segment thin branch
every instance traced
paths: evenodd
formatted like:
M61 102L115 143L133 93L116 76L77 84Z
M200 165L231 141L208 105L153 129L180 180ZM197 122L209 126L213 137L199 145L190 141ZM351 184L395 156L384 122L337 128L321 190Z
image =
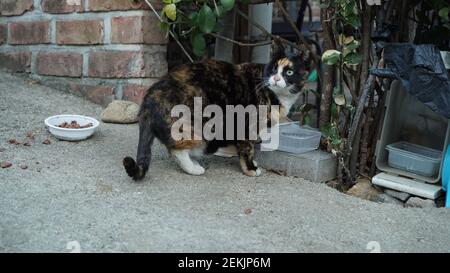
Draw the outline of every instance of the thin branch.
M298 37L301 42L306 46L308 50L312 51L312 47L311 46L306 40L300 30L299 30L286 10L280 0L275 0L275 2L278 7L282 13L284 18L290 25Z
M300 51L303 49L296 44L277 35L274 35L270 33L262 26L256 22L251 19L248 15L238 9L236 9L237 13L242 17L245 19L250 23L259 29L264 35L273 39L277 39L282 42Z
M168 28L168 32L170 35L176 42L182 50L185 55L187 56L191 63L195 62L194 61L193 59L186 50L181 43L177 38L175 34L169 29ZM146 4L151 8L153 12L156 16L160 22L164 22L160 15L158 13L154 8L152 4L147 0L145 0Z
M255 43L245 43L238 41L232 39L221 35L216 33L208 33L208 35L210 35L216 38L224 40L238 45L241 46L253 47L264 46L272 44L272 41L267 41Z

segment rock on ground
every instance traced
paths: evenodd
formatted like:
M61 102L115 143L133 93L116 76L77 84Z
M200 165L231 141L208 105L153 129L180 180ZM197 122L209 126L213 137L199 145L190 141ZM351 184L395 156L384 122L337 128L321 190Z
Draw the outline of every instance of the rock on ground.
M350 189L346 192L349 195L363 199L371 201L378 201L379 196L383 193L382 192L373 186L370 180L365 178L361 178L363 179L358 179L356 184Z
M403 192L401 192L389 189L384 189L385 194L386 194L399 200L405 202L411 197L411 194Z
M108 105L101 114L101 119L103 122L125 124L134 123L138 121L139 105L133 102L125 101L115 100Z
M409 198L405 205L406 207L421 208L435 208L436 206L435 202L432 200L428 199L424 199L417 197L413 197Z
M403 202L385 193L380 195L379 195L377 200L376 201L380 203L392 204L399 205L403 206L404 204Z

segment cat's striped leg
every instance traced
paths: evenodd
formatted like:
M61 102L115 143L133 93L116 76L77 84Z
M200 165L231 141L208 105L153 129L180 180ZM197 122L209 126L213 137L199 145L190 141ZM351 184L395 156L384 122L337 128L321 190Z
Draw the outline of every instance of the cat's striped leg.
M254 147L252 143L248 141L239 141L236 145L240 159L240 165L242 170L245 175L255 177L255 176L259 176L261 175L261 171L257 166L256 160L255 162L254 160Z
M172 148L171 153L178 165L187 173L193 175L201 175L205 173L205 169L197 162L192 160L189 154L190 150L188 149L173 149Z

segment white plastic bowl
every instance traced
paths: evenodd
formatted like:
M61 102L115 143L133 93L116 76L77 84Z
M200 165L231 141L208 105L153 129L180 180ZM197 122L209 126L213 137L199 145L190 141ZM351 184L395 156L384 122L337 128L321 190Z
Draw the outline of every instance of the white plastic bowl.
M48 128L49 132L57 138L62 140L73 141L78 141L86 139L93 135L96 129L99 125L99 122L95 119L90 117L78 115L57 115L49 117L45 120L45 124ZM94 125L92 127L77 129L62 128L58 127L61 123L66 122L71 123L69 122L75 121L82 126L91 123Z

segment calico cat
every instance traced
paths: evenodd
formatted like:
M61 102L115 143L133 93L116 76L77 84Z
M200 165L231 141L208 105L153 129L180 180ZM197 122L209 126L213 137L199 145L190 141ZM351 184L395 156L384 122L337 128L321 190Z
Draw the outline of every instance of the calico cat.
M200 62L177 66L159 81L149 88L142 102L139 115L139 139L137 155L137 163L132 157L126 157L122 160L127 174L135 180L141 180L148 170L151 156L151 147L155 137L159 139L166 147L179 166L187 173L193 175L202 175L205 171L201 165L190 157L190 153L199 149L207 153L214 153L221 147L225 147L231 144L236 146L239 156L241 169L246 176L259 176L261 172L253 158L255 140L214 140L210 141L190 139L175 140L171 134L171 128L178 118L171 117L171 109L177 105L185 105L192 109L194 97L201 97L203 105L217 105L225 112L226 105L240 105L244 106L253 105L279 106L279 118L286 117L299 95L308 74L309 67L304 54L288 55L281 43L275 43L273 50L272 59L268 65L246 64L235 65L220 61L210 59ZM267 127L273 126L273 117L268 117Z

